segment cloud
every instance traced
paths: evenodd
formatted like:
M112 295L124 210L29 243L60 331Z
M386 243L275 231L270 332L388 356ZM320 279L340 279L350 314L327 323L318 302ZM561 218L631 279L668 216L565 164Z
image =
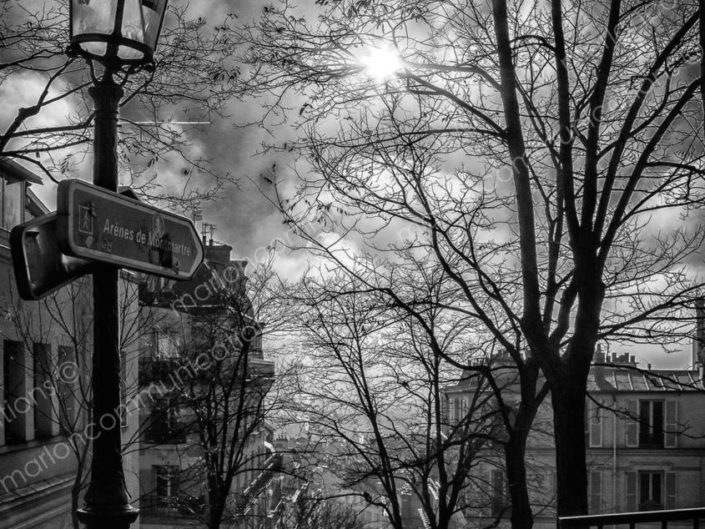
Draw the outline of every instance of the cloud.
M44 73L26 70L11 75L0 84L0 98L3 102L3 107L13 111L0 113L0 126L3 130L7 128L17 114L17 110L23 107L29 107L35 104L46 85L48 78ZM71 114L72 108L69 102L65 98L44 107L39 114L28 119L25 123L25 128L58 126L67 123L67 117ZM59 95L63 88L60 83L51 89L49 93L49 98Z

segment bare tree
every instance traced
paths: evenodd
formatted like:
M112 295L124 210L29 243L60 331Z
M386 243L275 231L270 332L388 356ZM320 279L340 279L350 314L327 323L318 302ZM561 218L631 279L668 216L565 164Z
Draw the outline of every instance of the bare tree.
M73 528L78 529L80 525L76 515L84 491L88 483L90 463L90 440L95 425L91 424L92 397L91 370L93 314L89 293L90 279L80 278L40 301L24 302L12 297L13 288L8 287L11 297L5 300L7 313L26 351L31 351L34 387L28 392L34 403L37 412L34 419L44 422L44 430L58 431L76 462L75 474L71 489L71 511ZM136 406L129 404L138 389L136 368L141 319L136 286L128 277L121 282L120 305L120 341L122 393L124 407L121 411L122 427L129 427L128 413L136 411ZM129 437L123 445L123 452L131 452L138 437L135 432L125 431ZM58 342L56 354L52 353L49 337L54 337ZM132 425L136 431L136 420Z
M351 279L347 274L331 272L330 277L308 274L293 296L300 302L305 356L300 360L296 414L308 422L315 441L308 451L314 465L323 464L339 479L343 490L358 490L358 496L372 507L386 511L390 523L399 529L410 523L409 514L421 512L430 527L444 529L484 512L490 503L486 481L477 470L488 461L488 454L501 458L502 448L514 426L510 418L510 408L499 410L494 396L515 379L516 369L477 363L474 367L452 358L465 358L465 351L476 338L464 319L446 308L461 300L442 269L429 261L404 265L385 271L397 275L396 292L401 298L416 300L413 308L399 306L361 280ZM448 398L448 389L462 380L473 391L462 399Z
M311 496L304 492L296 500L280 524L281 529L323 529L333 527L337 527L341 529L365 529L365 524L357 513L351 508L333 500L322 499L315 496Z
M178 461L171 463L178 467L180 487L179 497L174 498L172 507L200 520L208 527L214 529L230 523L239 523L259 513L251 513L250 503L260 495L262 486L280 469L281 456L263 449L269 436L266 420L281 404L279 394L283 373L277 373L275 382L274 362L263 355L262 338L265 333L276 333L278 326L278 307L271 307L271 261L262 264L246 279L243 261L216 262L209 260L209 265L201 268L194 279L158 293L148 303L152 312L167 312L168 316L160 317L156 332L174 337L170 352L145 364L142 374L142 392L152 392L152 413L171 415L170 426L160 433L153 430L164 422L155 420L148 428L147 444L178 443Z
M170 5L157 52L155 69L134 74L124 80L125 95L120 104L122 116L120 126L119 162L123 173L131 177L131 185L148 195L158 195L175 207L191 207L193 200L215 196L220 188L233 175L217 173L210 164L191 148L190 133L194 127L178 121L203 123L224 115L226 102L232 97L237 72L227 68L234 44L227 36L227 20L216 22L190 16L187 3L176 2ZM19 84L40 87L32 102L14 112L8 119L0 136L0 155L21 159L35 166L52 179L71 174L75 165L86 156L91 140L93 115L92 104L85 100L86 89L96 74L81 61L66 56L68 41L68 2L53 0L48 2L25 3L3 2L0 8L0 85L9 90ZM180 159L183 166L183 182L187 189L183 194L159 188L155 172L162 162ZM191 181L196 172L210 179L209 186L200 188Z
M420 254L434 259L455 284L462 301L455 309L514 360L521 384L520 425L530 427L538 400L550 389L555 435L559 516L587 512L584 416L587 378L597 340L673 345L681 336L701 284L691 268L704 236L696 221L703 197L702 107L695 98L702 84L698 46L699 11L695 5L629 1L524 3L499 0L484 3L417 1L392 6L372 0L320 1L310 14L284 1L265 8L261 21L240 31L247 63L258 65L242 87L252 93L275 95L264 122L276 112L293 120L306 133L294 147L306 155L294 186L280 174L277 199L286 222L296 227L309 248L393 302L415 306L397 292L395 278L384 264L390 240L405 248L411 257ZM515 526L531 526L530 504L513 495L512 516ZM375 82L366 73L367 57L397 56ZM520 462L510 479L510 490L523 488ZM521 458L525 437L517 437L513 459ZM370 264L353 259L368 252ZM287 112L286 105L297 103L298 113ZM539 368L547 387L537 386Z

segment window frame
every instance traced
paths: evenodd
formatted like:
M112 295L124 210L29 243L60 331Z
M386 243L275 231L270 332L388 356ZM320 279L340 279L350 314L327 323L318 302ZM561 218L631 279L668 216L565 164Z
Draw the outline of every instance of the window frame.
M158 500L168 502L170 499L178 497L178 490L179 482L178 478L179 474L179 467L176 465L153 465L155 480L155 496ZM166 480L167 494L160 494L160 480Z
M632 512L651 510L655 508L662 509L675 509L677 505L677 473L667 469L649 468L643 468L625 472L625 506L627 511ZM643 500L643 479L648 475L649 487L653 489L654 481L654 476L659 476L660 484L660 497L655 499L653 498L648 499L648 505Z
M626 400L625 446L629 448L656 449L677 448L679 435L678 428L678 399L674 398L639 398ZM662 403L660 437L654 442L654 431L648 437L644 432L644 426L652 430L654 421L654 402ZM646 403L649 407L648 417L645 421L642 408Z
M652 399L639 399L638 418L639 416L639 429L638 440L639 448L654 448L659 449L665 447L665 403L665 399Z
M180 349L182 344L181 335L178 331L173 331L156 328L154 328L152 332L152 340L153 344L152 353L153 359L163 361L178 359L180 355ZM161 351L161 347L162 343L169 343L169 352L166 354Z

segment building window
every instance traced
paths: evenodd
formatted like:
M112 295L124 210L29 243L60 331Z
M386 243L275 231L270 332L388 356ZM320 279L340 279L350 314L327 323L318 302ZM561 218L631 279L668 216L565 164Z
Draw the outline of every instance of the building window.
M639 405L639 448L663 448L664 444L664 400L640 400Z
M641 399L640 401L627 401L626 446L651 449L658 448L676 448L678 431L677 416L677 400L651 399Z
M659 510L663 509L663 473L659 472L638 472L639 485L639 510Z
M28 367L26 363L26 354L22 343L13 341L5 340L4 345L3 366L4 400L4 431L6 444L14 444L31 440L30 430L33 432L33 426L28 419L34 418L32 402L27 396L27 389L32 384L28 380Z
M170 504L177 495L178 489L178 466L174 465L155 465L153 467L156 478L156 495L160 502L166 504Z
M144 440L148 443L161 444L177 444L184 443L186 439L186 432L185 425L180 423L178 417L179 412L176 403L172 402L170 398L165 398L152 409L146 424Z
M669 509L674 509L676 505L676 474L672 472L667 472L656 470L645 470L626 473L626 493L627 509L632 511L637 510L643 511Z
M176 359L179 355L179 351L181 343L179 332L174 332L155 329L153 333L154 353L154 358L161 360Z

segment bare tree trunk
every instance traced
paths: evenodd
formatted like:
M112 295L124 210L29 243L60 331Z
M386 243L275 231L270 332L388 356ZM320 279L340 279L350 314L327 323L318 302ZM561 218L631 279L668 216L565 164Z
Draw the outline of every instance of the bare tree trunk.
M225 504L227 497L227 492L223 492L220 486L214 483L209 483L209 487L210 491L208 496L209 502L209 507L207 525L209 529L219 529L221 524L222 519L225 508Z
M576 380L571 384L564 384L562 388L553 388L551 393L553 409L557 473L557 512L559 516L583 514L587 513L587 479L585 449L585 384Z
M505 444L505 456L508 490L511 500L511 519L512 529L530 529L533 525L533 514L528 494L526 466L525 461L527 433L522 431L511 436L509 441Z
M705 0L699 0L699 11L700 15L699 20L699 44L701 56L701 75L700 82L701 98L703 109L703 114L705 117L705 75L702 74L705 72Z

